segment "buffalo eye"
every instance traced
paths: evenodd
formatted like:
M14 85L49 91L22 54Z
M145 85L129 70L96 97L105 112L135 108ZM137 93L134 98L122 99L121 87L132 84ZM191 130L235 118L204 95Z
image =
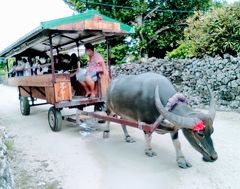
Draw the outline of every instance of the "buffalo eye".
M204 131L198 131L200 132L196 132L196 134L199 138L203 139L201 138L204 138L205 134L204 135Z

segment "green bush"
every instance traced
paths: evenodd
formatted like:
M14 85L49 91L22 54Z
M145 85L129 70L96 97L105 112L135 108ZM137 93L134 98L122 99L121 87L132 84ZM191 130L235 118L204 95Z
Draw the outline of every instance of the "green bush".
M3 60L0 59L0 75L4 75L6 71L6 65L3 61Z
M129 48L127 44L119 44L115 46L111 49L111 59L115 61L113 62L116 64L122 64L126 62L125 59L126 58L127 52Z
M86 66L88 62L88 56L85 54L81 56L80 57L81 66Z
M193 44L187 43L181 43L179 47L170 52L167 52L167 57L171 59L174 58L180 59L189 58L194 56L193 51L192 53L194 46L193 48Z
M236 1L236 3L228 5L226 3L223 7L218 7L206 13L197 13L193 16L187 19L188 27L185 28L184 33L185 38L183 43L191 43L195 48L190 50L195 56L211 55L209 56L222 55L228 53L232 55L235 55L240 52L240 3Z
M129 48L127 44L120 43L112 47L111 48L111 62L112 60L111 64L120 64L125 63L125 59ZM107 48L105 43L100 44L96 45L96 48L95 46L96 51L100 53L103 57L106 62L107 60Z

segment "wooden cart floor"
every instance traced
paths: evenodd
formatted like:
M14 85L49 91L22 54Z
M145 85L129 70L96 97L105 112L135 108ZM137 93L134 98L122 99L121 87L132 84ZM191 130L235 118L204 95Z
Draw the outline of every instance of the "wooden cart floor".
M55 107L58 108L63 108L70 107L70 108L87 105L92 105L98 103L103 103L104 101L102 99L94 97L95 98L91 98L80 96L73 96L72 100L70 101L62 101L58 103L55 104Z

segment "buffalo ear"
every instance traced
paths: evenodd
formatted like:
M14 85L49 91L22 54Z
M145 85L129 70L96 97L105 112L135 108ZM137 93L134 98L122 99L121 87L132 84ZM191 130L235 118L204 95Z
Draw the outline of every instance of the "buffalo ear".
M206 127L213 127L213 121L212 117L208 114L203 114L203 116L201 116L201 119L204 123Z
M210 115L209 114L205 114L199 111L195 111L191 113L188 115L193 115L198 117L199 119L203 121L205 126L208 127L213 127L213 121Z
M209 86L205 78L203 78L203 82L204 82L210 95L210 99L209 110L208 115L211 117L212 121L213 122L215 118L216 112L216 105L214 95L212 90Z
M209 129L210 136L212 134L214 129L213 128L213 123L212 118L208 118L203 120L205 126L208 131Z

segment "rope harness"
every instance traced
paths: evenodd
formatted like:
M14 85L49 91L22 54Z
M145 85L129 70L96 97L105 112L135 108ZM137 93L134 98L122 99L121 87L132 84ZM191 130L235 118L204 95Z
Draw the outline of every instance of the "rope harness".
M184 95L180 93L178 93L174 94L171 98L169 98L165 108L168 110L166 111L172 111L175 106L179 103L183 103L188 104L188 101ZM164 119L162 116L161 117L157 119L153 125L154 129L153 127L153 133L156 130L160 124ZM141 130L143 130L144 123L142 122L138 122L138 128ZM162 129L158 129L160 133L166 133L167 131Z
M172 111L175 106L179 103L181 102L182 103L188 104L188 101L184 95L180 93L178 93L174 94L171 98L170 97L166 105L167 112L168 111Z
M170 98L169 98L167 103L165 107L168 112L169 110L169 112L173 110L175 106L181 103L188 105L189 103L187 99L184 95L180 93L176 93ZM204 130L205 127L203 122L202 120L198 122L193 126L192 133L194 136L194 132L200 133L199 132L203 130ZM157 119L153 125L153 131L155 131L158 127L160 124L164 119L163 117L159 117L161 118ZM138 122L138 128L141 130L143 130L144 124L143 122ZM167 132L159 128L159 132L161 132L165 133Z

